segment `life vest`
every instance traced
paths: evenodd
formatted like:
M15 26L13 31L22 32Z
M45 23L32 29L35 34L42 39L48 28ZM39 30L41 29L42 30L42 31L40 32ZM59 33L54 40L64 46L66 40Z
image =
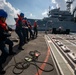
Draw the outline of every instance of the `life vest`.
M2 29L6 31L7 29L7 24L2 22L0 19L0 27L4 28Z
M27 20L24 19L22 20L23 26L29 27L28 26Z
M34 23L34 27L37 27L37 23L35 21Z
M28 23L29 28L32 29L32 27L30 23Z
M19 19L21 22L22 20L21 16L17 14L18 18L16 21L16 26L20 25L18 23Z
M23 19L22 22L24 24L28 23L26 22L28 21Z

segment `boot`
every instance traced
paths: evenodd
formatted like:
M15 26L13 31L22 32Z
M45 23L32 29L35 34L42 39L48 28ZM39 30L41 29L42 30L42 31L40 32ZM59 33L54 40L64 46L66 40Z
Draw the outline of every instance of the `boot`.
M5 72L7 71L3 70L2 66L0 66L0 75L7 73Z
M21 47L18 47L19 50L25 50Z

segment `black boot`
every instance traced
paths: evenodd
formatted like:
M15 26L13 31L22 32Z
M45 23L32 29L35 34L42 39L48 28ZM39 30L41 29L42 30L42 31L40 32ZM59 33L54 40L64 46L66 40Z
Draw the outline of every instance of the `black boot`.
M0 66L0 75L7 73L5 72L7 71L3 70L2 66Z
M19 50L25 50L21 47L18 47Z
M5 74L7 72L4 70L0 70L0 74Z

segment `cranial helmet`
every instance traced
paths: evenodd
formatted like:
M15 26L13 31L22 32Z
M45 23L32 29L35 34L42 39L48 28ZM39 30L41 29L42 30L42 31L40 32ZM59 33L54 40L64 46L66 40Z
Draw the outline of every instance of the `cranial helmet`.
M2 9L0 9L0 17L1 17L7 18L8 14L7 16L7 12L6 12Z
M24 13L20 13L20 16L23 17L24 17Z

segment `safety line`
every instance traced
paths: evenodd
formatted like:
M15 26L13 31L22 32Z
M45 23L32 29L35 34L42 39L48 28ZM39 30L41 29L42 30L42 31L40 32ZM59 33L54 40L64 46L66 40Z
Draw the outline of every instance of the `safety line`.
M47 62L50 55L50 47L48 47L48 49L46 57L44 61L45 62ZM42 74L43 71L39 69L37 73L34 75L38 75L39 72L39 75L43 75ZM44 63L39 67L44 70L44 69L46 65L46 63Z

